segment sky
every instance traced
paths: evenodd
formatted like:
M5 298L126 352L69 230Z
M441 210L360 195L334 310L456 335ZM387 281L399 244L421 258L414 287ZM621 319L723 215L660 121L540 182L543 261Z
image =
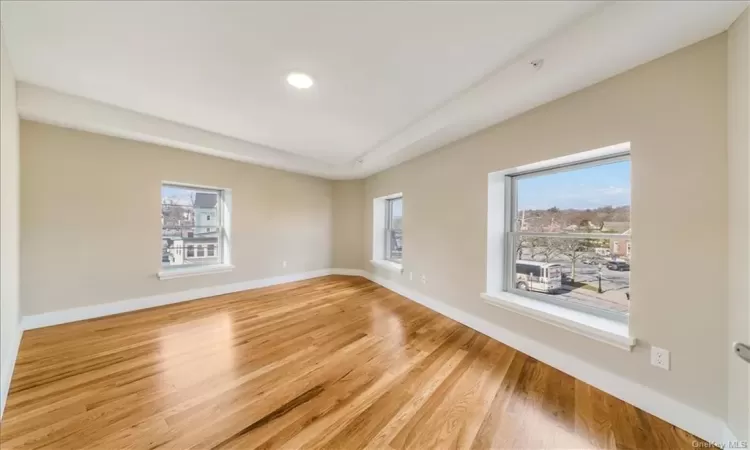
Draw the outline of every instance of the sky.
M393 209L392 213L394 217L402 217L403 213L403 201L404 200L400 199L398 200L393 202Z
M184 205L191 205L192 203L191 195L194 194L194 191L188 189L184 189L172 187L162 186L161 191L161 197L163 202L165 198L166 199L170 199L174 201L174 203Z
M631 164L629 160L586 168L518 179L518 210L559 208L560 209L593 209L604 206L621 206L630 205L630 174Z

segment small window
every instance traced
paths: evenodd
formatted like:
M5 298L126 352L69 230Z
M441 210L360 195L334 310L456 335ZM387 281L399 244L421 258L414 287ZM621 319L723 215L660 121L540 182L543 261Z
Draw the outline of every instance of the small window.
M163 252L170 257L162 257L162 267L182 267L198 265L209 265L228 264L228 255L229 243L225 225L226 219L223 215L229 213L226 190L170 184L164 183L161 189L162 241L168 243Z
M386 217L385 236L384 240L385 244L384 254L386 260L401 264L402 260L402 205L403 201L402 197L387 199L385 203L386 207Z
M630 263L630 158L626 153L552 168L507 175L505 184L509 192L504 210L506 215L505 258L504 290L515 293L613 319L627 321L629 306Z

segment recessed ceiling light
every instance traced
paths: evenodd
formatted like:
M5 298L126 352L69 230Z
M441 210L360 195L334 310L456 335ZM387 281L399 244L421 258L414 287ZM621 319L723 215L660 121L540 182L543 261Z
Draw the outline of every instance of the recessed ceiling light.
M297 72L292 72L287 75L287 82L292 86L299 89L306 89L311 87L314 83L312 78L308 75L303 73Z

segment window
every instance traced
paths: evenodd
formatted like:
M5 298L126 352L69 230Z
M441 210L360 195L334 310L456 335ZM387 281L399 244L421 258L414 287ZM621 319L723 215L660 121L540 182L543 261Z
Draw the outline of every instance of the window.
M373 199L373 213L372 258L370 262L376 268L403 273L403 234L402 230L403 212L403 193L397 193Z
M630 164L629 153L621 151L617 154L598 157L550 167L540 167L504 174L504 232L502 236L504 260L500 267L503 290L518 295L551 303L609 319L627 322L630 296Z
M385 247L384 251L385 259L400 264L402 261L402 197L387 199L385 203L386 207L386 216L385 237L384 239Z
M170 275L162 276L171 270L184 268L196 268L220 265L225 266L229 264L229 235L228 230L229 200L230 190L165 183L161 189L162 238L163 246L162 267L169 270L160 273L160 278L170 278Z

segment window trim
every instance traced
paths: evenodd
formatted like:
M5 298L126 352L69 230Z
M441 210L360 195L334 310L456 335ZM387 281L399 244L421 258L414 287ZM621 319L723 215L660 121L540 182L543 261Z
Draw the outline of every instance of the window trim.
M628 325L621 322L608 319L544 301L540 301L512 293L504 292L499 294L483 293L479 295L487 304L514 312L567 330L616 347L630 352L637 343L637 339L630 335Z
M236 267L230 264L215 264L217 265L187 266L177 267L173 269L166 269L157 273L158 278L161 280L167 280L194 276L214 274L230 272Z
M373 198L372 221L372 256L370 262L374 268L379 268L400 273L403 273L403 263L399 263L385 259L386 229L387 201L394 199L401 198L403 203L404 196L402 192L395 193L379 197ZM404 256L402 252L402 261Z
M620 322L627 323L629 314L610 311L535 293L518 289L512 284L515 279L514 269L516 262L515 243L517 238L522 236L567 239L608 239L610 247L613 239L630 240L630 236L622 234L606 233L599 234L593 233L535 232L526 232L517 230L518 198L518 180L533 177L551 175L563 172L585 169L630 160L630 154L629 150L615 154L596 157L587 160L567 162L545 166L536 167L528 171L522 171L505 175L506 190L507 194L505 213L506 218L505 247L506 269L503 286L505 291L519 296L532 298L539 301L548 302L566 308Z
M393 228L393 205L396 200L402 200L402 212L403 210L403 197L391 197L385 199L385 216L384 239L383 260L398 265L402 263L392 258L391 254L392 250L391 233L396 228ZM401 259L403 261L403 254Z
M630 159L630 141L619 144L490 173L488 177L488 207L486 292L481 294L488 303L518 312L523 308L531 309L524 314L540 319L539 311L544 311L544 317L566 309L565 315L577 315L591 318L587 321L593 324L612 323L619 323L621 327L628 327L627 316L617 313L561 300L553 301L543 295L517 289L510 285L514 279L514 272L516 253L511 246L514 241L509 237L521 234L525 236L538 234L540 237L591 238L591 234L581 233L546 233L520 232L515 229L517 209L516 183L518 179L563 171L580 169ZM613 234L596 238L619 239L630 241L631 235ZM572 327L564 320L541 320L568 329ZM507 306L497 299L513 299L513 305ZM522 302L515 302L518 298L527 299Z
M232 192L231 188L227 188L181 182L163 180L160 185L160 189L165 186L190 189L198 192L217 193L218 197L217 210L218 218L219 240L215 247L219 263L203 265L186 265L170 267L161 266L156 276L161 280L191 276L227 272L235 268L231 261L231 230ZM198 259L196 248L192 258ZM185 250L185 258L187 258L187 250ZM204 253L208 250L206 246Z

